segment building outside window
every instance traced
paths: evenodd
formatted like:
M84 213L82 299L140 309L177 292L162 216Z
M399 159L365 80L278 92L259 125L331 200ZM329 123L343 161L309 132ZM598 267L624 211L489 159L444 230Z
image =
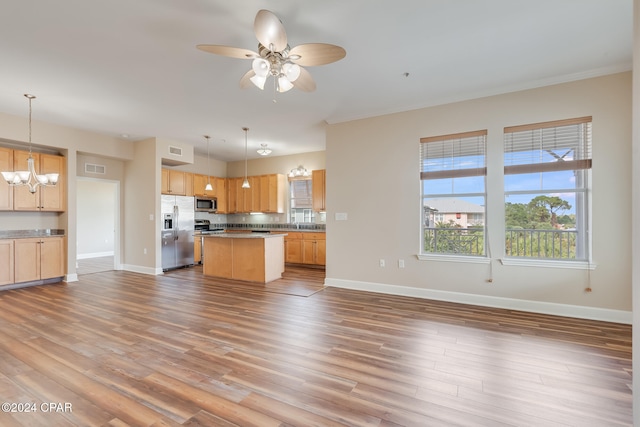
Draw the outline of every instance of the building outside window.
M549 260L578 260L587 261L589 257L589 203L591 156L591 117L504 128L505 236L505 256L510 257Z
M484 256L485 252L486 160L486 130L472 132L421 138L421 184L423 213L421 254L438 254Z
M314 212L312 208L312 179L306 177L302 178L290 178L290 223L311 223L315 221Z

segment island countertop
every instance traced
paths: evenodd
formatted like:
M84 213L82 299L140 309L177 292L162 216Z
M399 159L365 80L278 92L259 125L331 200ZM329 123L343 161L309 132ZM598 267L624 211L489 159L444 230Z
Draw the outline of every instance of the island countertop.
M203 233L198 235L204 238L220 238L243 239L262 239L283 237L288 234L284 233L269 233L267 232L263 233L259 232L247 233L222 233L217 233L207 234Z

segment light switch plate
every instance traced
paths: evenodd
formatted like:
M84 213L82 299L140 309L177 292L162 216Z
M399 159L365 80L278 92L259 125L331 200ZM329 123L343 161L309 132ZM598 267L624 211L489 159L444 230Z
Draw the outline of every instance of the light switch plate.
M347 213L335 213L335 220L338 221L345 221L349 218L348 217Z

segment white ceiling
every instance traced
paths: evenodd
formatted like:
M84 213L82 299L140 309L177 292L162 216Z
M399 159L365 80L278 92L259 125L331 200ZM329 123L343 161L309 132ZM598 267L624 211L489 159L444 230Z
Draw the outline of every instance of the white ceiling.
M632 0L248 0L118 0L98 1L76 0L2 0L0 19L0 112L26 116L29 108L23 93L35 94L32 118L117 136L127 133L132 141L154 136L193 144L197 151L206 153L204 134L212 135L211 155L222 160L238 160L244 157L244 126L249 127L249 157L259 157L254 151L266 142L277 156L325 149L324 123L334 123L617 72L632 69ZM272 89L238 88L239 79L251 66L250 60L227 58L196 50L196 44L219 44L257 50L253 21L258 9L267 9L278 15L286 28L290 46L318 41L345 47L348 56L333 64L308 68L318 86L313 94L294 90L274 96ZM33 127L33 143L38 143L37 127Z

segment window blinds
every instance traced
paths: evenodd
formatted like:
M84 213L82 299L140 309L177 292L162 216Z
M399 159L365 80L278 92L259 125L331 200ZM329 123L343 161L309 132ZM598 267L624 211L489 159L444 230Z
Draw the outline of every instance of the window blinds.
M486 130L431 137L421 138L421 169L420 176L422 180L476 176L486 176Z
M514 174L559 171L566 170L578 170L591 168L591 116L573 119L520 126L508 127L504 129L504 174Z

